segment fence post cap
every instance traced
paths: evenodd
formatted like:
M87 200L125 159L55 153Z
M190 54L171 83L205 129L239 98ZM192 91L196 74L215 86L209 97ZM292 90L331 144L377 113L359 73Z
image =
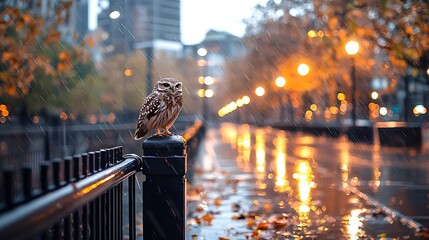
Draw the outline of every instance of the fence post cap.
M164 135L155 135L143 141L143 156L156 156L160 157L177 156L184 156L186 147L186 141L183 137L179 135L173 134L172 136Z

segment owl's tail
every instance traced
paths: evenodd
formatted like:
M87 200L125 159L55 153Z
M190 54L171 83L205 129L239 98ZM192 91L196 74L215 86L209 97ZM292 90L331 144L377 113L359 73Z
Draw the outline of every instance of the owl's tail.
M140 140L149 132L148 129L142 126L138 126L136 129L134 136L135 141L136 140Z

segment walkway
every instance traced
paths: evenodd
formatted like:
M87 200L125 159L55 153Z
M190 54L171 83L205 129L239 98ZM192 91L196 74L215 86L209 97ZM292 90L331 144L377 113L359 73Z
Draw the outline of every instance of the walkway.
M378 148L370 145L350 143L344 138L336 139L298 134L292 134L269 128L256 128L246 125L223 124L220 128L209 130L202 148L193 183L189 188L188 205L188 239L293 239L297 238L308 239L318 238L323 239L391 238L422 239L429 236L422 228L429 227L429 154L427 148L420 152L413 150Z

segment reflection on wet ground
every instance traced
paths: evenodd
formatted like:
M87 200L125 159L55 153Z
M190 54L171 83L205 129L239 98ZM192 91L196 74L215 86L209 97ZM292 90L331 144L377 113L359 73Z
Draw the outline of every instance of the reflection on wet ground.
M370 145L362 145L349 142L345 139L336 139L293 134L269 128L257 128L246 125L223 124L219 129L210 129L206 136L197 167L193 186L189 186L188 201L188 239L334 239L389 238L424 239L425 235L429 237L423 228L428 226L429 206L429 161L428 152L408 151L393 149L378 148Z

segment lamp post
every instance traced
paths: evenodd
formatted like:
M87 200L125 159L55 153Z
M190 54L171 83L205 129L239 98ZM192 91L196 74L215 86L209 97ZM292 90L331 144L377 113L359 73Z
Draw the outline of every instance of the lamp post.
M262 97L265 93L265 89L262 87L257 87L255 90L255 94L260 97Z
M200 82L202 88L199 90L199 94L198 94L202 100L202 111L203 119L208 122L208 113L209 115L208 108L208 102L207 98L212 97L213 95L213 91L208 91L207 86L208 86L206 78L208 78L205 76L208 71L208 69L206 69L208 66L207 62L204 58L206 57L208 53L207 49L206 49L202 47L197 50L197 55L201 58L198 59L198 65L200 68L200 72L201 74L199 78L199 84Z
M308 75L308 74L310 70L309 66L307 64L303 63L302 63L298 66L297 71L298 69L298 73L300 76L304 76Z
M280 117L279 122L283 122L285 110L285 107L283 102L283 98L280 93L279 96L280 112L279 119ZM285 86L286 84L286 79L284 77L280 76L276 78L275 83L278 88L281 88Z
M301 77L304 77L308 75L310 71L310 67L306 64L305 63L301 63L298 67L297 69L298 73ZM287 97L289 97L288 101L289 100L291 107L291 112L290 110L291 117L291 121L293 124L294 120L294 108L290 96Z
M353 56L357 54L359 50L359 43L355 41L351 40L352 41L347 42L345 46L346 53L351 56L352 63L351 74L350 72L352 83L351 95L352 115L352 126L355 127L356 125L356 101L355 97L356 87L355 60Z

